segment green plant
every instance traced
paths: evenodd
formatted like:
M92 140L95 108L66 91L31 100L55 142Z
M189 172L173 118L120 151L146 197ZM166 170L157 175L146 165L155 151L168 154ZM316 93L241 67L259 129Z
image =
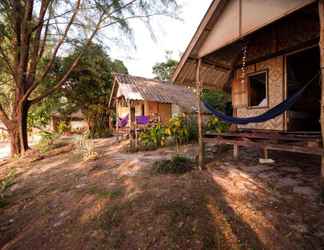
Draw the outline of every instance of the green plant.
M14 180L16 175L15 169L9 172L9 173L4 179L0 180L0 208L5 206L6 204L6 199L5 201L6 196L6 192L9 188L15 184Z
M174 156L173 156L171 160L162 160L156 161L153 165L153 171L154 171L159 174L183 174L189 171L193 170L194 166L195 166L194 162L190 159L186 157L178 155Z
M159 123L153 127L146 130L141 133L139 137L142 144L147 148L155 148L159 147L164 146L166 142L167 136L166 132L163 126Z
M212 131L219 133L222 133L228 131L229 127L229 125L221 121L217 118L216 117L212 117L208 120L207 125L207 130Z
M186 124L188 131L188 141L193 141L197 140L198 136L198 129L197 120L195 116L187 116L186 119Z
M65 121L61 121L58 126L57 130L59 134L62 134L70 131L71 129L70 125Z
M173 137L176 143L177 149L178 152L179 146L180 145L189 141L189 133L188 124L185 116L180 115L174 117L169 120L168 125L166 129L166 132L168 135Z
M48 131L40 131L39 134L41 138L40 140L40 144L48 144L48 145L53 143L53 142L58 136L58 134L57 133L53 133Z

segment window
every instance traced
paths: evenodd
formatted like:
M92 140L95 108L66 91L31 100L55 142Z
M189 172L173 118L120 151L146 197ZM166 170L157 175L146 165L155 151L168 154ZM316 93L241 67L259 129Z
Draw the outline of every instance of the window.
M248 75L249 93L248 98L250 108L251 107L266 107L268 106L267 85L267 71L261 71L263 72L259 72Z

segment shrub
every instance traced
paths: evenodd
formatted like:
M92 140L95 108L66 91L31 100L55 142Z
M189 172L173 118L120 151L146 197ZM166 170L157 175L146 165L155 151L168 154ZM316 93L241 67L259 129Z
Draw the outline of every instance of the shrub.
M170 160L162 160L156 161L153 165L153 171L160 174L183 174L194 169L195 163L190 159L186 157L178 155L176 155Z
M141 133L139 134L140 142L147 148L157 148L165 145L166 144L167 134L164 127L159 123L158 124L151 128L147 129Z
M111 129L106 127L105 128L101 128L93 129L90 130L88 136L89 134L89 138L95 139L102 138L107 138L112 136L112 134L113 134Z
M207 130L210 131L216 132L218 133L222 133L228 131L229 127L229 125L221 121L217 118L216 117L212 117L208 120L207 125Z
M69 122L61 121L58 126L57 130L59 134L63 134L67 132L70 132L71 130L71 128L69 124L67 123Z
M189 140L189 132L186 121L185 116L179 116L181 115L171 118L166 129L166 132L168 135L173 137L176 143L177 149L178 150L179 145L183 144Z
M8 175L2 180L0 180L0 208L6 205L6 199L5 201L6 196L6 192L11 186L15 184L14 180L16 175L15 171L13 170L11 171L10 171Z
M196 117L192 116L188 116L187 118L186 116L186 125L188 129L188 138L189 142L192 141L197 140L198 136L198 128L197 121Z
M40 140L40 144L52 144L54 140L58 138L59 135L57 133L53 133L48 131L40 131L39 134L41 138Z

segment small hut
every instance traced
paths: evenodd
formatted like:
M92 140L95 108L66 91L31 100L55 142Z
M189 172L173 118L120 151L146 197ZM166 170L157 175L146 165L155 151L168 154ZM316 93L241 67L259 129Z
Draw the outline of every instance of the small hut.
M83 131L88 129L88 124L84 115L81 110L72 113L68 115L64 115L58 112L54 112L51 117L51 121L50 126L51 130L56 131L57 131L60 123L64 122L70 127L71 131Z
M321 77L323 87L324 55L324 1L306 0L278 0L264 1L252 0L248 1L240 0L214 0L200 24L175 71L173 80L177 85L196 86L199 97L202 88L222 89L231 90L232 95L233 115L231 121L239 123L236 133L218 134L213 138L204 138L202 122L198 115L200 145L199 164L203 166L203 143L209 142L233 144L235 157L238 157L238 150L240 146L256 147L264 150L266 158L268 150L277 150L322 155L322 176L321 180L322 192L324 198L324 153L322 141L324 134L324 91L320 84ZM292 98L295 98L293 105L290 105ZM199 112L201 107L199 100L198 105Z
M167 123L172 116L183 113L188 114L196 112L196 101L197 99L192 88L189 88L184 86L174 85L169 82L160 81L155 79L151 79L123 74L114 74L112 93L110 98L109 107L115 109L116 115L119 119L124 119L125 117L129 117L124 124L126 128L136 121L138 117L147 117L148 123L158 121L163 124Z

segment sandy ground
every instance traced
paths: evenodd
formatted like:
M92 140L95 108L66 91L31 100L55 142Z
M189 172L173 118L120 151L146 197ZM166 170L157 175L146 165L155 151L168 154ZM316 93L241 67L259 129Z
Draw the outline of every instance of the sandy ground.
M324 249L324 209L319 204L319 159L315 157L306 157L302 155L278 154L270 154L277 163L269 165L260 165L257 160L258 156L256 152L247 150L242 151L240 161L233 161L230 150L208 146L208 169L204 171L194 171L181 175L157 175L152 172L152 163L170 157L175 154L174 148L166 148L155 151L135 153L125 153L125 143L117 143L112 139L94 141L100 160L82 163L79 152L70 148L60 153L32 163L22 161L5 165L0 168L0 178L14 167L17 173L16 183L8 193L8 205L0 210L0 249L286 249ZM182 148L182 154L193 158L196 153L196 145L187 145Z

